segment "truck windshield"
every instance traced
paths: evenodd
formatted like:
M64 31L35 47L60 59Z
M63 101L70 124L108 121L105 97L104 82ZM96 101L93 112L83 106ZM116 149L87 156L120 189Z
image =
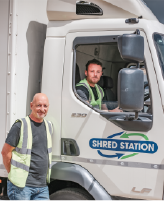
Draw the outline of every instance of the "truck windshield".
M157 53L159 60L160 65L162 70L163 76L164 78L164 35L158 33L154 33L154 40L157 52Z

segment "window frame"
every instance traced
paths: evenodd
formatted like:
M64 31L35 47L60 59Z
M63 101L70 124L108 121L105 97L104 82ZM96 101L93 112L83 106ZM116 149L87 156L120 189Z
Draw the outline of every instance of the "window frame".
M85 101L77 94L76 89L75 83L76 69L76 48L81 45L91 45L104 44L114 42L118 43L118 36L120 35L112 35L108 36L92 36L76 37L73 42L73 63L72 70L73 68L72 75L72 88L75 95L77 99L78 99L84 104L88 106L88 107L101 114L110 113L108 112L94 108L94 107ZM152 99L151 94L151 90L148 73L147 71L147 76L149 85L150 95L151 101ZM120 113L113 112L109 112L115 116L117 114L119 115ZM120 114L134 114L131 112L124 112ZM147 116L146 114L150 115L147 113L141 113L139 113L144 115L142 116ZM145 67L147 70L147 66L145 61ZM152 111L151 115L153 116L153 110ZM151 109L152 107L152 103L151 105Z
M116 125L124 130L131 131L131 130L143 132L147 132L152 129L153 123L153 112L152 101L151 103L151 107L152 111L150 115L150 113L145 113L141 112L139 113L139 117L147 118L150 119L151 122L145 124L145 122L135 121L129 121L117 122L117 120L115 121L114 119L118 117L124 116L126 117L130 115L134 116L134 112L109 112L101 110L95 108L91 105L85 101L77 94L76 89L75 83L76 69L76 48L80 45L94 45L107 43L114 42L118 43L118 36L120 35L112 35L110 36L94 36L76 37L73 41L73 45L72 50L73 48L73 54L72 79L72 86L73 92L76 97L76 98L103 117L105 118L112 123ZM149 86L150 94L151 102L152 100L151 85L150 85L148 73L147 71L147 75ZM147 69L147 66L145 61L144 61L146 69ZM132 128L133 126L133 130Z
M154 38L155 34L158 34L163 36L164 38L164 34L156 32L154 32L152 36L155 48L158 59L158 61L160 66L163 79L164 79L164 68L163 70L162 66L159 56L156 43Z

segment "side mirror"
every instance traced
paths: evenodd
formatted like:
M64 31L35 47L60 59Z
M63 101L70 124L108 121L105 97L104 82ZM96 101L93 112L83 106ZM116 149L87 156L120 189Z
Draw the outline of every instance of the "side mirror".
M146 132L150 130L152 128L153 118L152 114L148 114L142 113L138 116L138 112L142 110L143 109L144 101L144 74L142 70L138 69L133 69L125 68L120 71L118 77L118 103L119 107L128 112L130 113L122 112L124 113L101 112L101 115L110 121L124 130L129 131L133 131ZM135 112L135 118L134 116L133 112Z
M139 63L144 61L144 39L143 37L139 35L140 34L139 30L136 30L136 32L137 34L126 34L119 36L118 37L118 47L120 54L122 58L122 59L127 61Z
M126 111L133 112L137 113L136 114L136 118L138 118L138 112L142 110L143 109L144 99L144 75L142 70L138 69L133 69L125 68L121 70L120 71L118 77L118 103L119 107Z

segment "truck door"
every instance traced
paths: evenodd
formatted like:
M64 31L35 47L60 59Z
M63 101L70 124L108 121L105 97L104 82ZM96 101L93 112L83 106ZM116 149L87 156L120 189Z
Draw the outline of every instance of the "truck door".
M70 33L66 35L65 57L62 98L62 149L61 158L63 162L77 163L89 171L102 186L107 190L110 195L115 196L128 197L142 199L161 199L163 192L163 158L164 148L159 130L162 130L163 115L163 111L152 59L151 54L145 33L141 32L145 42L145 62L141 63L140 66L144 73L145 79L145 98L143 110L139 114L141 118L146 118L148 122L132 126L132 121L126 127L118 124L110 119L123 114L127 114L126 111L119 113L112 112L113 109L117 107L117 79L119 71L123 68L136 68L136 64L123 61L119 53L117 43L117 36L127 33L132 33L135 31L105 31L103 32L87 32ZM111 112L105 112L95 109L78 96L75 85L81 80L85 78L85 66L88 61L95 58L102 63L103 71L103 77L112 82L104 84L99 83L103 89L105 94L104 102Z

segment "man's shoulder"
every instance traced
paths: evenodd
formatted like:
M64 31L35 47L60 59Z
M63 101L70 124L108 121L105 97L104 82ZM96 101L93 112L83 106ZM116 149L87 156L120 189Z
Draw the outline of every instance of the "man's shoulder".
M88 89L83 85L78 85L80 86L76 86L76 90L79 89L85 91L85 90L88 91Z
M53 125L52 121L48 120L49 119L44 119L44 122L45 120L48 124Z
M13 127L15 127L16 129L16 127L20 129L22 124L20 120L16 120L12 126Z
M81 85L82 86L76 86L76 90L78 95L83 99L87 101L88 101L89 97L89 92L87 88L85 86Z
M88 90L85 86L81 85L82 86L76 86L76 91L81 91L85 93L87 95L89 95L89 91Z
M22 123L22 119L24 119L26 118L23 118L19 119L15 120L15 121L11 127L11 131L15 130L13 131L17 130L20 130Z
M11 146L16 147L19 141L20 137L21 122L19 121L18 121L14 123L11 128L5 141L5 143L9 144Z
M53 129L53 125L52 121L45 119L44 118L44 123L45 121L48 125L50 129L50 131L51 133Z

